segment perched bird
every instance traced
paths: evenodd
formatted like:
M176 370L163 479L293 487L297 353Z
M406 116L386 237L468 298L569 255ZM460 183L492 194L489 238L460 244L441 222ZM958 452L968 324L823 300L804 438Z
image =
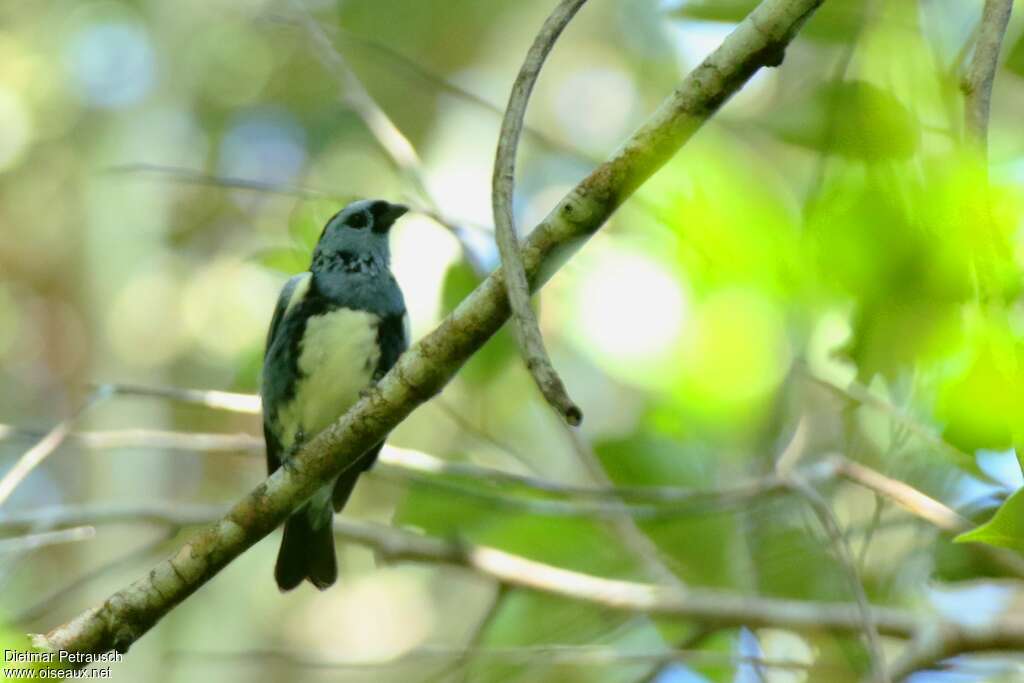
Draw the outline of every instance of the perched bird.
M402 293L389 268L389 231L395 221L407 211L407 207L378 200L362 200L350 204L328 220L314 251L310 270L288 280L281 293L270 326L264 360L261 386L268 471L273 472L296 453L302 445L340 417L360 398L362 392L386 373L408 346L408 322ZM337 571L332 528L333 514L344 506L360 473L372 466L381 448L382 442L287 518L274 574L280 590L290 590L306 579L322 591L335 582Z

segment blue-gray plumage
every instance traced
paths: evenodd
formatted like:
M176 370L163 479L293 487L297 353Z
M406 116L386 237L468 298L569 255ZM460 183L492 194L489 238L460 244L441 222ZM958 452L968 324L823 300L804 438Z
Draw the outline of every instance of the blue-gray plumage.
M268 471L273 472L310 440L349 409L358 399L362 391L388 371L408 345L407 320L402 292L389 269L388 233L395 220L407 211L405 207L382 201L363 200L350 204L328 221L314 251L310 271L290 278L282 290L270 326L263 368L262 393ZM330 486L326 486L287 519L275 570L275 579L282 590L290 590L306 579L322 590L331 585L337 576L332 527L333 513L342 509L360 473L373 465L382 444L372 449Z

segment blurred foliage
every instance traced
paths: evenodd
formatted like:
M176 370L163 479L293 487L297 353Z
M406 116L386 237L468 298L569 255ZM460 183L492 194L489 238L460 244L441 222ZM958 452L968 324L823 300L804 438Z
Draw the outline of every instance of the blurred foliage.
M1024 525L1019 458L1024 428L1024 303L1021 298L1024 153L1018 118L1024 94L1024 17L1014 16L996 83L988 167L963 148L959 80L981 3L828 0L803 29L780 68L760 73L552 279L537 310L556 364L588 418L573 442L537 396L506 327L482 347L438 400L416 411L391 437L401 447L580 485L595 483L580 453L589 447L613 484L724 489L768 472L802 416L808 429L802 465L839 451L945 502L981 525L959 539L1021 549ZM495 140L514 72L552 3L546 0L353 0L306 3L343 60L418 152L426 199L347 103L346 86L286 2L43 1L0 6L0 472L99 381L256 391L267 322L285 277L305 269L325 220L352 197L378 196L438 207L445 224L413 211L393 231L393 264L419 337L452 311L496 264L489 190ZM443 567L378 568L365 551L341 548L342 580L331 592L278 595L271 580L274 538L227 567L223 576L173 612L112 671L117 681L332 680L384 682L440 679L483 681L853 681L869 668L860 640L828 633L724 630L691 641L700 626L636 617L524 591L500 593L470 573ZM531 102L519 166L515 213L525 231L650 113L675 84L756 4L753 0L619 0L588 4L553 52ZM447 476L398 484L367 477L345 514L487 544L543 562L608 578L657 580L612 519L551 513L565 498L506 483ZM635 527L664 569L692 586L810 600L850 600L844 571L815 517L800 499L769 497L640 518ZM262 457L141 447L95 451L72 439L26 481L7 504L12 510L87 502L230 502L263 478ZM871 600L904 607L935 603L933 586L1005 576L989 558L849 483L821 486L846 531ZM18 647L18 633L46 630L145 571L147 556L105 570L103 565L154 536L149 523L101 526L95 540L0 557L0 646ZM260 432L259 419L126 396L92 409L81 429ZM548 657L490 658L486 649L589 644L629 652L665 652L686 643L724 661L686 657L663 668L635 659L577 662ZM396 660L378 667L345 670L216 654L263 650L331 660ZM807 662L810 671L755 671L727 659L758 654ZM463 661L399 660L420 647L477 646ZM82 574L93 576L33 620L21 612ZM963 600L966 615L986 606Z

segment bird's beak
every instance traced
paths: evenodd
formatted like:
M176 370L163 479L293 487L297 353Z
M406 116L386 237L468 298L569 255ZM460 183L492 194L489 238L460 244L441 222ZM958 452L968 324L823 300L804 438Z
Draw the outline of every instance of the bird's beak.
M371 210L374 218L374 232L385 233L389 232L395 221L409 211L409 207L399 204L393 204L380 201L374 205Z
M409 211L409 207L399 204L389 204L389 206L385 213L387 223L392 223Z

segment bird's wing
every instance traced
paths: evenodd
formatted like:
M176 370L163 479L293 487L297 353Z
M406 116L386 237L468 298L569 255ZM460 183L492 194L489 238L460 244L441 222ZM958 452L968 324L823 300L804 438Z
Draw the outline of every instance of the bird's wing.
M307 272L292 277L286 282L280 293L271 321L266 342L265 355L269 351L282 320L287 312L308 290L311 273Z
M271 320L266 343L263 372L264 376L264 386L268 385L268 375L275 372L275 368L267 363L273 343L281 327L282 321L293 306L302 299L308 289L312 274L308 272L291 277L285 284L281 291ZM280 442L270 426L270 417L274 411L273 400L267 391L263 391L263 416L268 472L274 472L280 465Z

